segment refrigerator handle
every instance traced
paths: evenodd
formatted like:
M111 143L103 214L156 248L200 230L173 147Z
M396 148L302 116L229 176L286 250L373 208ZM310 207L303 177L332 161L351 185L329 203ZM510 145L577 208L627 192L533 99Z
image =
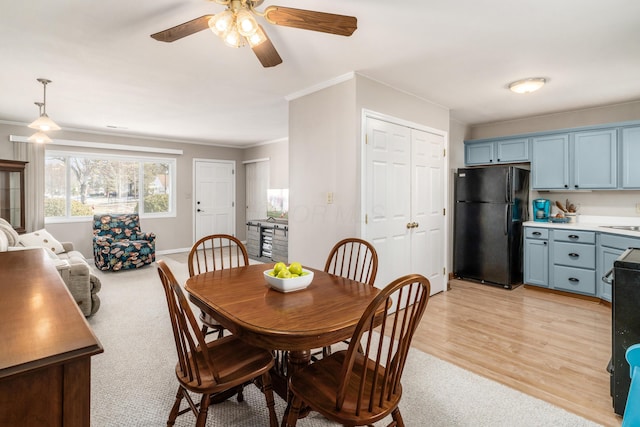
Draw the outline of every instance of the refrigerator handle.
M510 204L506 204L505 207L505 212L504 219L505 217L504 228L504 233L505 237L508 233L509 221L509 210L511 205Z
M511 197L511 188L512 182L511 184L512 178L512 168L507 168L506 171L506 176L507 174L505 185L505 199L507 203L508 203L512 202Z

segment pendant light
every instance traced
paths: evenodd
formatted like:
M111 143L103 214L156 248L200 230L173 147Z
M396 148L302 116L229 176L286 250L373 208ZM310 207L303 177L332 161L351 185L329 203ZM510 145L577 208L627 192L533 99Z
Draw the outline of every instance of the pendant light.
M43 84L44 94L44 98L42 104L42 108L40 116L28 126L31 128L44 132L56 130L60 130L60 127L51 119L50 119L46 113L46 85L52 82L47 79L42 78L38 78L37 81Z
M53 141L48 137L48 135L42 131L38 130L38 131L29 137L28 140L29 142L42 143L49 143ZM42 109L44 105L44 103L40 102L35 102L34 104L39 107L39 116L42 116Z

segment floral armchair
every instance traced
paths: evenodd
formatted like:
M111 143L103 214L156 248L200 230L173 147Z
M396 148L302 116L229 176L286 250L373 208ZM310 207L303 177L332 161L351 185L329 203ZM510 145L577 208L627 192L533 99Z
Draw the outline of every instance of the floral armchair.
M138 214L106 214L102 215L94 215L93 228L93 235L94 261L97 268L104 271L109 270L115 271L142 267L155 261L155 233L141 233Z

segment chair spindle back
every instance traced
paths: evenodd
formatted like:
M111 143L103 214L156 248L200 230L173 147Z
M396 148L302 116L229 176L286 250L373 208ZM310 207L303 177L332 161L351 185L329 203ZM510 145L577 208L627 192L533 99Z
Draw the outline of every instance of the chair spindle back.
M194 381L198 384L202 384L203 372L207 372L219 382L219 377L212 364L208 349L203 335L180 285L171 271L164 261L158 260L158 272L165 291L175 342L181 374L186 383ZM188 357L200 353L202 357Z
M356 238L348 238L340 241L332 248L326 262L324 271L336 275L368 284L373 286L377 274L378 262L378 256L374 247L368 242L364 240Z
M248 254L245 247L240 240L233 236L224 234L214 234L199 239L192 247L188 257L188 266L190 276L206 272L244 266L249 264Z
M342 368L342 382L339 386L336 398L336 408L341 409L347 395L351 393L350 402L357 392L356 415L363 411L372 412L375 407L384 407L386 401L391 401L393 396L401 392L400 382L414 333L418 326L426 308L430 292L430 283L423 275L411 274L397 279L385 287L369 305L358 324L349 345ZM403 304L403 309L398 308L393 313L392 295ZM374 327L381 319L383 324L378 328ZM354 368L360 370L356 376L353 372Z

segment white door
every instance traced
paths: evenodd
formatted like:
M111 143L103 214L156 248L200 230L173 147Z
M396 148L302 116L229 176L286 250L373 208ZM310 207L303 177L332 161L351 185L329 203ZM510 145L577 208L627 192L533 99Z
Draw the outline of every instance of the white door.
M379 256L379 266L376 285L382 287L401 276L410 273L420 273L430 280L432 294L444 290L444 217L443 158L444 136L373 118L366 117L365 173L366 179L364 187L366 218L363 236L375 246Z
M411 263L414 270L428 278L431 283L431 294L443 291L446 283L445 276L445 254L444 237L445 233L444 202L444 136L429 132L412 129L413 150L412 154L414 177L412 184L412 221L417 224L413 231L412 238Z
M267 191L269 187L269 181L270 169L269 160L252 162L245 165L246 187L246 221L252 220L265 219L267 216Z
M411 143L410 130L406 127L383 121L368 118L367 123L365 207L367 218L363 237L374 245L378 254L378 273L376 279L376 286L383 287L399 276L411 272L410 245L410 228L406 227L411 221L411 189L410 185L411 169Z
M194 160L194 207L195 241L204 236L221 233L235 235L235 162L206 160Z

